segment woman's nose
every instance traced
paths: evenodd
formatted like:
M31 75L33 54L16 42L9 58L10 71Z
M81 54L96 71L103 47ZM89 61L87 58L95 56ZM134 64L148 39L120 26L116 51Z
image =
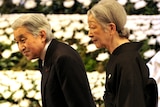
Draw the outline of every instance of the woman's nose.
M88 32L88 36L90 37L94 37L93 36L90 30Z

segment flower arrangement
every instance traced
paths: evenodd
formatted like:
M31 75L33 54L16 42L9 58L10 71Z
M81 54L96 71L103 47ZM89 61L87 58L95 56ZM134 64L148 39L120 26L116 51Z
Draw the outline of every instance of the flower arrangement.
M42 105L41 99L40 86L41 74L39 71L35 70L26 70L22 72L18 71L6 70L8 71L0 71L0 86L1 84L0 93L0 107L41 107ZM95 71L93 72L88 72L87 74L92 92L94 99L97 105L97 107L103 104L104 82L105 84L105 73L99 73Z

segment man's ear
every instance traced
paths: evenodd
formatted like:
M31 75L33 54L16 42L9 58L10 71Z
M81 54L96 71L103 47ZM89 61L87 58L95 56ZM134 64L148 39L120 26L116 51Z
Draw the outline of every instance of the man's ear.
M42 40L42 41L46 41L47 35L46 36L46 31L42 30L40 32L40 36Z

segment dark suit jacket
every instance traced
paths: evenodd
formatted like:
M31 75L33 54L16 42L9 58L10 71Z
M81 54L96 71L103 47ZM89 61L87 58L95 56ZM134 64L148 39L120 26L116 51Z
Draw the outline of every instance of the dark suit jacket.
M78 53L68 45L65 44L53 39L48 47L45 58L44 63L44 67L41 66L43 61L39 60L40 70L42 74L41 86L42 102L43 107L95 107L95 104L91 94L91 92L88 81L85 69L82 61Z

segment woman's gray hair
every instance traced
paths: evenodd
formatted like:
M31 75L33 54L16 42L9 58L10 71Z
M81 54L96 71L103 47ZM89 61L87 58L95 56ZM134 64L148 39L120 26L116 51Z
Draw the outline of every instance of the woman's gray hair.
M100 23L103 28L105 28L105 26L109 23L114 23L116 25L116 29L120 36L123 37L128 38L129 34L129 32L127 28L124 28L127 20L127 15L125 10L122 5L120 5L117 1L113 0L101 0L90 9L87 14L89 15L92 14L96 20Z
M16 30L18 28L24 26L22 27L28 28L26 29L30 31L30 33L31 33L35 36L39 35L41 30L45 30L46 31L47 39L46 37L46 42L47 42L52 39L52 32L51 27L46 17L42 14L25 14L21 16L17 19L16 19L12 25L13 30Z

